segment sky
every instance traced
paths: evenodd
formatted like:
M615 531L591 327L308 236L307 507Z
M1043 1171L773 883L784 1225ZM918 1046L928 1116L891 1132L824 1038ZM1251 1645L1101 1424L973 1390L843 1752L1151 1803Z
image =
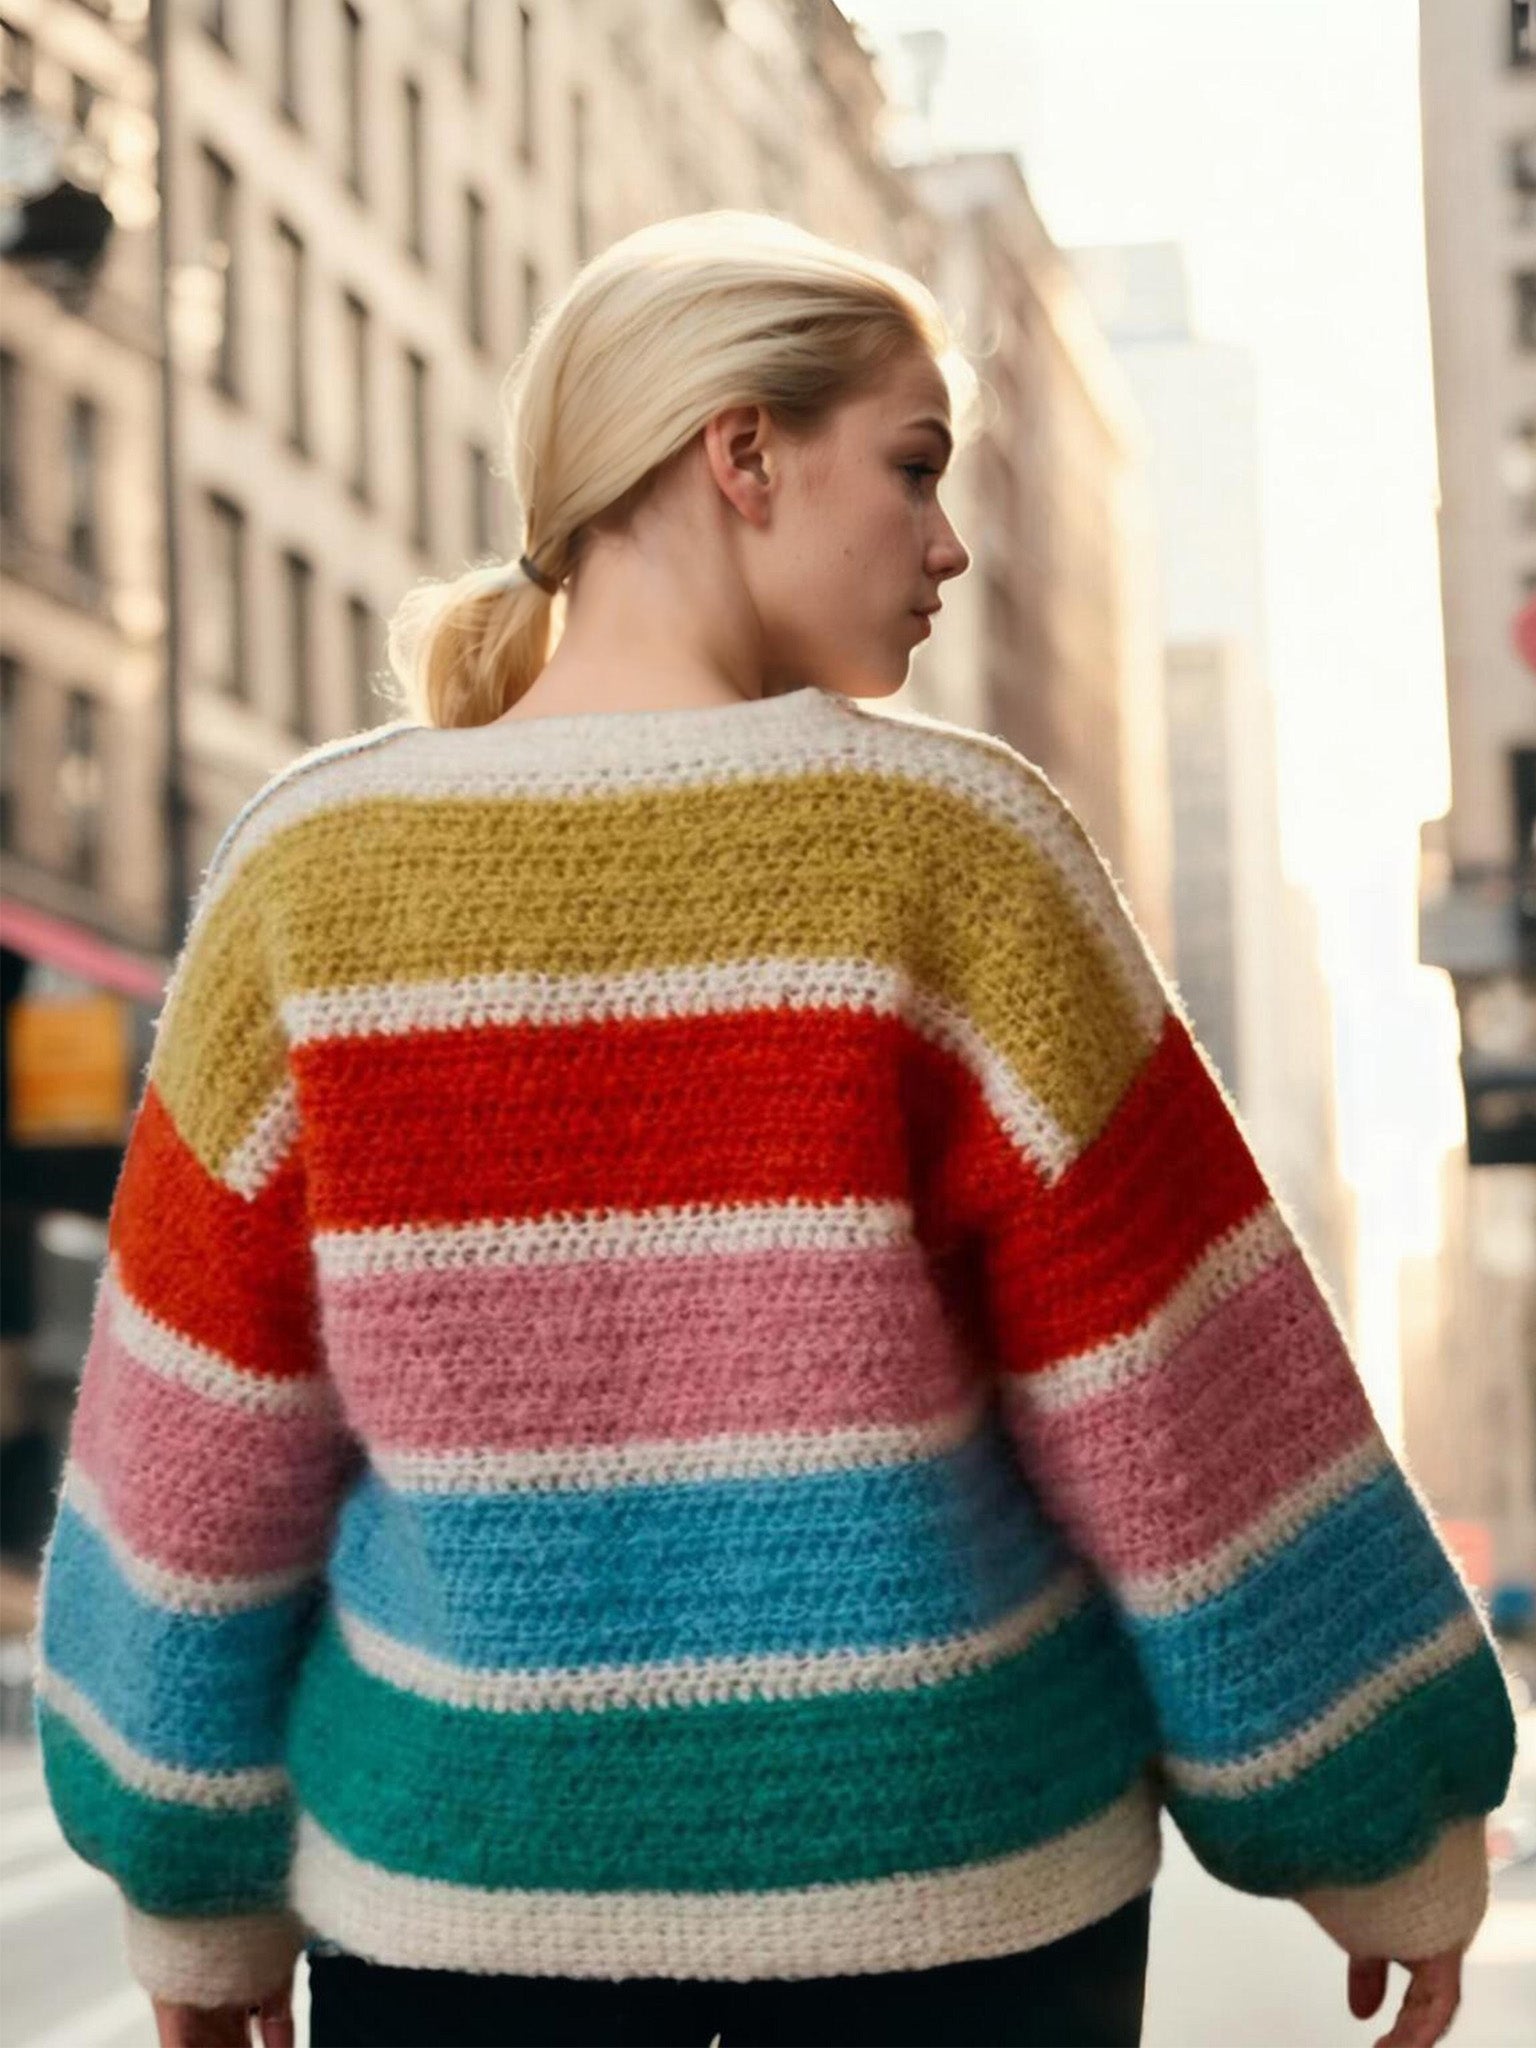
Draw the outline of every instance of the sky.
M877 44L904 30L942 28L949 46L930 109L934 149L1012 149L1058 245L1175 240L1186 251L1197 333L1250 350L1257 374L1263 580L1269 676L1277 713L1283 863L1317 901L1323 964L1334 998L1341 1162L1359 1200L1359 1363L1380 1411L1396 1401L1396 1262L1439 1241L1439 1156L1462 1136L1454 1003L1446 976L1416 964L1417 823L1444 811L1450 798L1435 520L1437 477L1424 262L1416 0L912 0L841 0Z

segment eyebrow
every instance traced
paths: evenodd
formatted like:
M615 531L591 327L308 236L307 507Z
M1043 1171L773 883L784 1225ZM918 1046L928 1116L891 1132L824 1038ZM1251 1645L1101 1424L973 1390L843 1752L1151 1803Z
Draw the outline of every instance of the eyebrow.
M941 418L929 415L908 422L909 427L927 428L936 432L944 445L946 462L952 457L954 446L953 436L949 427Z

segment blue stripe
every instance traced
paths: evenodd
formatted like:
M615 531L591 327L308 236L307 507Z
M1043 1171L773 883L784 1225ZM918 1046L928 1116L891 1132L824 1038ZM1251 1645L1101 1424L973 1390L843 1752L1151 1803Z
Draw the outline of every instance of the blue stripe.
M629 1486L583 1492L524 1491L488 1496L403 1493L369 1472L342 1507L330 1579L342 1607L399 1641L463 1664L503 1669L586 1666L677 1658L889 1648L987 1627L1036 1592L1060 1569L1062 1540L1041 1517L995 1424L988 1424L964 1446L931 1460L841 1472Z
M221 1616L176 1613L145 1598L122 1576L103 1537L65 1500L56 1515L38 1640L44 1665L79 1689L127 1743L153 1761L198 1770L268 1767L281 1760L283 1718L315 1593L314 1585L263 1606Z
M1466 1608L1464 1592L1400 1470L1394 1465L1324 1511L1284 1548L1255 1565L1221 1594L1173 1617L1130 1617L1131 1632L1154 1694L1167 1747L1184 1758L1215 1762L1234 1760L1297 1732L1348 1690Z

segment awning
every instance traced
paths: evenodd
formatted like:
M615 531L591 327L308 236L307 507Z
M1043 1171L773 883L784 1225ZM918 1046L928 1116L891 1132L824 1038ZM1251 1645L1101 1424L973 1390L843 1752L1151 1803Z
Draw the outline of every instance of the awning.
M0 898L0 942L25 956L93 984L153 1004L165 991L167 971L164 965L114 945L81 926L40 911L13 898Z

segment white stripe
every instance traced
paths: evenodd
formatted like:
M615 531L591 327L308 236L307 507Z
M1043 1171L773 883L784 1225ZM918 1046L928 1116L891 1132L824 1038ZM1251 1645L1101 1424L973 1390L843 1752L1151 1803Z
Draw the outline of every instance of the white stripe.
M1255 1562L1284 1548L1320 1513L1394 1465L1392 1453L1373 1422L1367 1424L1367 1436L1267 1506L1261 1514L1202 1557L1163 1573L1114 1578L1114 1592L1121 1606L1134 1615L1152 1617L1173 1615L1215 1597L1233 1585Z
M225 1356L182 1335L138 1304L125 1284L119 1254L112 1252L102 1268L101 1283L108 1293L107 1308L115 1338L140 1366L161 1379L190 1389L213 1401L251 1413L274 1417L304 1418L336 1414L338 1398L333 1383L319 1374L280 1380L234 1366Z
M393 1450L380 1446L371 1453L373 1468L400 1492L494 1494L509 1490L588 1492L631 1486L804 1476L815 1472L850 1471L941 1457L973 1438L992 1408L985 1391L921 1424L860 1425L834 1430L723 1433L703 1438L630 1439L605 1445L563 1445L541 1450L490 1451L472 1446L454 1450Z
M1238 1799L1283 1783L1373 1724L1390 1705L1474 1653L1487 1640L1476 1614L1458 1613L1427 1638L1351 1689L1305 1729L1248 1757L1225 1763L1209 1763L1167 1754L1162 1760L1170 1783L1190 1793Z
M289 1775L283 1766L220 1771L202 1771L156 1763L131 1746L77 1687L40 1661L33 1680L37 1696L62 1716L123 1785L148 1797L208 1810L246 1811L282 1802L290 1795Z
M542 1216L524 1221L479 1221L457 1226L398 1225L372 1230L315 1234L312 1244L322 1278L337 1280L382 1274L613 1261L629 1258L673 1259L688 1253L744 1253L798 1249L832 1252L915 1246L911 1210L905 1203L850 1200L820 1205L796 1202L597 1211L581 1216Z
M715 1704L748 1700L788 1700L927 1686L991 1667L1048 1634L1089 1598L1090 1584L1081 1567L1070 1563L1037 1595L988 1628L958 1637L891 1650L810 1652L698 1658L524 1671L468 1668L399 1642L344 1609L334 1609L348 1653L361 1668L398 1689L455 1708L508 1713L550 1710L591 1711Z
M362 1860L300 1811L290 1896L296 1913L315 1933L388 1965L607 1978L654 1974L710 1978L797 1977L925 1968L1042 1945L1112 1912L1151 1885L1159 1867L1161 1846L1156 1797L1144 1777L1123 1797L1087 1823L1019 1854L935 1871L905 1871L878 1880L743 1892L494 1890L408 1876Z
M1048 1414L1063 1412L1126 1386L1166 1363L1173 1350L1215 1311L1267 1271L1297 1252L1294 1238L1272 1200L1267 1202L1213 1242L1169 1295L1140 1325L1108 1342L1025 1375L1008 1375L1004 1390L1011 1405Z
M254 1200L270 1182L299 1141L300 1129L297 1090L289 1074L266 1100L246 1134L225 1160L218 1178L248 1201Z
M294 1592L316 1577L324 1562L264 1574L217 1577L187 1573L153 1562L134 1550L116 1525L95 1482L71 1456L66 1462L60 1493L106 1544L117 1573L147 1600L167 1610L186 1614L225 1615L268 1605Z

